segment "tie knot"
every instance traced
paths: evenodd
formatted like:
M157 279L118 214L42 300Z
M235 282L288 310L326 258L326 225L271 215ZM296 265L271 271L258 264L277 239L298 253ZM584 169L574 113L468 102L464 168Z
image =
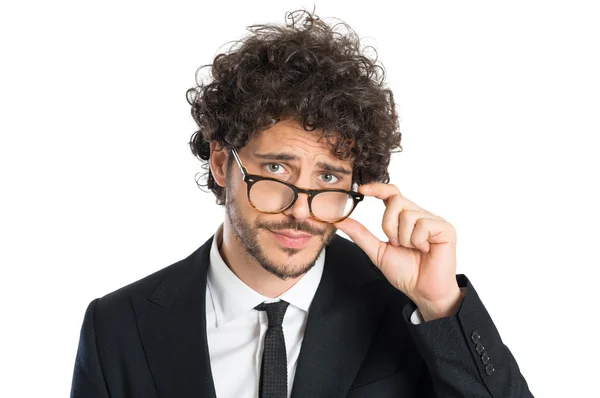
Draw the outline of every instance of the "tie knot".
M283 321L284 316L289 303L285 301L281 300L280 301L271 303L262 303L256 306L255 309L261 311L266 311L268 320L269 327L274 326L281 326Z

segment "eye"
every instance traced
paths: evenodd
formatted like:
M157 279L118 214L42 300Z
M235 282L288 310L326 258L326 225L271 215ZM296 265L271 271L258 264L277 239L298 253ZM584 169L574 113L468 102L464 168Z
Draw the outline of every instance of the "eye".
M281 172L285 171L281 164L275 163L266 163L268 164L264 164L263 167L264 169L266 166L267 171L274 174L284 174Z
M323 181L328 184L334 184L338 182L339 182L339 178L332 174L327 173L320 175L323 177L322 180Z

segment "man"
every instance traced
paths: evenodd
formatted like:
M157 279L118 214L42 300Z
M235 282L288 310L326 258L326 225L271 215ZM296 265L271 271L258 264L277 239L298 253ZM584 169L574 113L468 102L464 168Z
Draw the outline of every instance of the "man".
M206 184L226 210L226 219L213 236L187 258L90 303L84 318L72 385L71 397L307 397L532 397L512 353L503 343L491 319L466 275L456 275L456 231L449 222L409 201L389 180L388 168L391 152L401 146L392 92L383 87L383 76L375 62L360 53L355 35L340 36L310 12L289 12L287 26L260 25L235 49L214 59L211 81L188 90L188 98L199 129L191 138L191 149L208 167ZM386 207L381 226L390 241L383 243L350 215L365 195L381 199ZM352 241L335 234L338 228L347 234Z

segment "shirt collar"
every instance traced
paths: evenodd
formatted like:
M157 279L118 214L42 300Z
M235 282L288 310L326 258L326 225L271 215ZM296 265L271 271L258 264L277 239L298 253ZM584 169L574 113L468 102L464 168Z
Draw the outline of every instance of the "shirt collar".
M207 281L215 312L217 327L236 318L246 312L253 310L255 306L263 302L270 302L283 300L300 309L307 312L313 299L321 279L324 267L325 249L321 252L314 265L296 284L277 298L272 299L262 295L251 288L238 278L225 263L220 254L219 249L222 243L222 236L223 224L221 224L215 233L211 247Z

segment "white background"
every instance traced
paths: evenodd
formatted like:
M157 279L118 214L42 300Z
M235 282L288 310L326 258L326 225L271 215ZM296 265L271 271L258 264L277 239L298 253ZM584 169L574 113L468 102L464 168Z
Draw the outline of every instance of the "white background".
M313 2L149 1L23 1L1 6L0 117L1 348L0 397L68 397L81 324L87 303L187 256L213 234L224 215L211 194L200 191L193 180L200 164L189 151L188 140L196 128L185 95L199 66L211 63L221 46L246 34L246 25L268 22L283 23L285 11L313 7ZM414 2L370 2L318 1L315 12L323 19L335 17L347 22L363 39L363 44L376 46L398 105L404 152L394 155L390 168L392 180L406 197L454 224L458 234L458 272L469 276L536 397L597 397L598 351L599 184L600 14L593 2L464 1ZM370 197L354 215L380 237L383 204Z

